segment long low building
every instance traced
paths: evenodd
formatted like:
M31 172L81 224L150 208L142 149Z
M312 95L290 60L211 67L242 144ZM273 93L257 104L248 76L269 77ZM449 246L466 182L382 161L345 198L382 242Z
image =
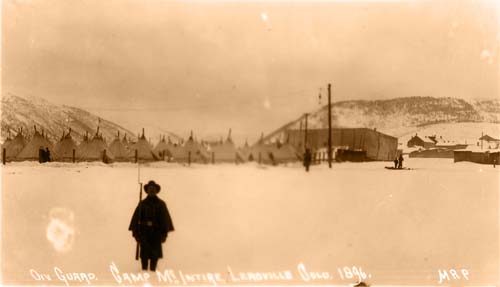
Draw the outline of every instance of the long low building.
M332 144L333 148L357 151L365 151L367 160L373 160L392 161L397 157L398 139L395 137L387 135L372 129L364 128L332 128ZM307 146L313 150L323 149L328 146L328 129L308 129L307 134ZM290 129L286 131L286 135L288 142L299 150L304 150L305 130Z
M453 150L454 156L454 162L466 161L471 162L483 164L498 164L500 161L500 150L483 151L461 150Z

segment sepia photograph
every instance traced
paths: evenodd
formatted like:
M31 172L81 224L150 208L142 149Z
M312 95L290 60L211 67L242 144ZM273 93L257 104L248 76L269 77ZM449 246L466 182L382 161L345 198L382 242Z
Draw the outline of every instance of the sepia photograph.
M329 286L500 286L500 65L500 2L493 0L312 0L2 0L1 4L1 197L1 286Z

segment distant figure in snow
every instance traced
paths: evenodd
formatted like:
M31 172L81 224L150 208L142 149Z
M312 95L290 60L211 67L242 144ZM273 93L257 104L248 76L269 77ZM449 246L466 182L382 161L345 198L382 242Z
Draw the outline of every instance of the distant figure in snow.
M51 162L51 158L50 151L48 147L46 147L45 154L45 162Z
M394 168L396 169L398 167L398 163L399 161L397 157L396 157L393 162L394 162Z
M164 201L157 197L157 193L159 193L161 189L160 185L151 180L144 187L144 191L148 194L146 198L140 202L135 211L131 220L129 228L133 236L140 246L140 254L142 270L148 270L148 262L149 264L149 270L154 271L156 270L158 259L163 258L162 243L166 241L168 233L175 230L167 207Z
M497 161L497 160L495 157L493 160L493 166L495 169Z
M269 151L268 156L272 163L272 165L276 165L276 161L275 160L274 155L271 151L270 153Z
M311 163L312 157L312 156L311 152L309 148L307 148L304 154L303 163L303 164L305 167L307 173L309 171L309 167Z
M401 153L398 160L398 168L401 169L403 168L403 160L404 162L403 156Z
M39 151L39 163L44 163L45 161L45 151L42 146L40 146Z

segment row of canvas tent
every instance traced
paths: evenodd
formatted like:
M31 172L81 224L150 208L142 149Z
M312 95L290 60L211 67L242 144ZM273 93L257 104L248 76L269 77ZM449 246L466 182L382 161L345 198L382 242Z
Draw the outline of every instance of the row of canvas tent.
M35 128L34 134L28 142L20 131L13 139L9 137L2 145L5 161L20 161L39 160L40 148L49 150L53 161L70 162L92 161L115 162L156 161L195 162L201 163L232 162L237 163L249 161L255 161L268 164L275 164L300 160L301 156L291 145L278 143L266 144L262 141L250 147L247 142L243 148L236 148L231 138L230 131L227 140L213 143L198 142L194 139L192 134L185 143L174 143L164 138L154 147L147 141L143 131L136 142L130 142L125 135L121 139L119 133L108 146L98 128L96 133L91 139L85 134L83 141L79 144L72 138L70 130L61 137L60 141L54 144Z

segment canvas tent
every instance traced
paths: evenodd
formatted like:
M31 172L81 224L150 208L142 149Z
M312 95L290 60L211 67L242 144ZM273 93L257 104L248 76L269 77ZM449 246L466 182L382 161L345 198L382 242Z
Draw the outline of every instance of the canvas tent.
M26 144L26 140L21 131L19 131L17 135L12 139L10 137L6 139L6 140L2 146L2 148L5 148L6 154L6 160L14 160L17 155L24 147Z
M172 151L171 153L172 146L172 142L171 144L170 137L168 143L167 142L165 139L165 137L162 137L162 138L160 141L156 146L153 151L157 155L159 159L166 160L170 161L171 156L172 158Z
M237 150L233 141L231 137L231 130L229 130L228 136L224 142L214 143L209 146L210 150L209 151L214 162L244 162L244 156Z
M131 145L130 149L132 157L133 158L135 158L135 154L137 150L137 160L140 161L154 161L158 160L158 156L154 153L151 147L144 134L144 128L143 130L143 134L139 138L137 142L132 145Z
M120 138L119 131L117 135L117 136L111 143L108 148L108 149L114 157L115 162L116 161L128 161L132 159L132 155L130 151L124 143ZM126 141L126 137L122 138Z
M86 150L90 140L87 132L83 137L83 139L77 147L77 148L79 152L77 153L81 153L82 150ZM77 156L78 158L78 155Z
M293 146L288 143L281 144L279 141L269 148L275 161L275 163L282 163L298 161L300 160L300 157L297 151Z
M28 160L39 160L39 152L40 148L46 149L48 148L51 153L52 158L58 157L53 151L52 143L41 134L35 129L34 135L28 143L24 147L16 156L15 159L23 161Z
M245 143L243 147L239 147L238 150L238 152L243 159L244 161L248 161L251 153L251 149L247 141L245 141Z
M171 160L179 162L183 160L187 160L187 156L185 154L184 147L179 143L174 143L176 144L169 145L169 149L168 149L171 155Z
M62 139L57 143L56 144L54 148L54 151L56 155L54 158L57 161L73 161L73 151L75 151L75 157L77 152L77 150L76 152L77 147L76 143L71 136L71 128L68 133L68 134L63 135Z
M79 161L102 161L106 163L113 162L114 156L108 149L104 139L100 133L99 135L99 128L94 137L89 141L84 141L79 147L77 157Z
M196 141L191 134L190 138L186 142L183 147L184 151L185 159L189 160L189 155L191 155L191 162L196 162L207 163L209 158L208 153L205 147Z
M272 145L263 143L258 143L254 145L253 145L248 156L248 160L251 161L255 161L260 163L271 164L276 164L276 162L274 159L273 150Z

